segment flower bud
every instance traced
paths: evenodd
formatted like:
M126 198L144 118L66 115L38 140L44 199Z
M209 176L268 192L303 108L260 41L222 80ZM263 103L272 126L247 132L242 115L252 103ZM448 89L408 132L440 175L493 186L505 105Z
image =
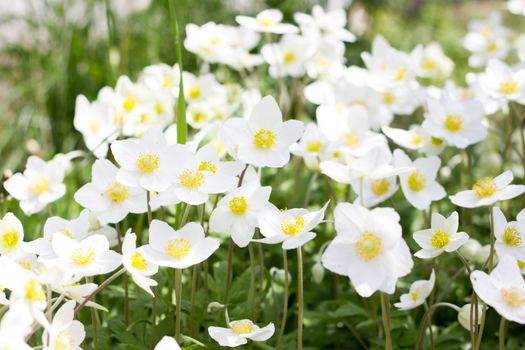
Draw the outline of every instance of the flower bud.
M467 304L462 307L458 313L458 321L461 325L461 326L470 331L470 324L471 308L471 304ZM477 324L479 325L481 321L482 307L482 305L478 304L478 320ZM475 315L473 312L473 316L475 319Z
M273 278L277 283L284 284L285 280L285 272L283 269L275 268L277 267L272 267L270 270L270 274L271 274ZM291 283L291 278L292 278L290 273L288 273L288 283Z
M480 264L484 264L487 260L490 254L490 245L487 245L483 246L477 251L475 259L476 263ZM496 262L496 260L493 261Z
M460 248L460 252L468 261L473 262L477 261L476 257L478 252L481 248L481 244L476 240L471 238Z
M315 283L321 283L324 277L324 272L325 272L324 268L321 263L318 262L314 264L312 268L312 278Z
M207 307L207 311L208 313L212 313L217 312L223 309L224 307L224 305L218 302L210 302Z

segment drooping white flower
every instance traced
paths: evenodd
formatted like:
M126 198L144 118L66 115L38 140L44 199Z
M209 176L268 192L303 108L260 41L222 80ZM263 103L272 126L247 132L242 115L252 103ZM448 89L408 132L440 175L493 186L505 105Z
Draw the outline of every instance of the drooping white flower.
M494 223L493 223L495 242L494 247L498 256L501 257L505 255L511 255L519 261L525 261L525 221L521 220L509 222L508 223L502 211L497 207L493 207L492 210Z
M461 191L450 197L451 202L461 207L471 208L490 205L498 201L511 199L517 197L525 192L525 185L512 185L513 177L512 171L508 170L494 178L487 177L477 180L474 184L471 190Z
M291 24L281 23L283 18L282 12L277 9L267 9L257 14L255 18L246 16L236 16L236 20L240 25L255 31L280 34L295 33L299 31L297 27Z
M410 310L415 308L425 303L426 299L430 294L434 288L435 278L435 272L433 269L429 280L420 280L416 281L411 284L409 292L401 295L399 302L393 305L401 310Z
M260 231L265 238L254 240L254 241L271 244L282 243L282 248L286 250L298 248L315 238L316 234L312 231L314 227L321 223L324 218L324 213L329 203L326 203L321 210L310 212L306 209L299 208L282 211L275 209L265 211L259 214L258 219Z
M54 159L47 162L36 156L30 156L27 161L26 168L23 174L17 173L4 182L4 186L11 196L20 201L20 206L26 215L30 215L41 211L46 205L55 201L64 195L66 191L63 181L65 172L65 168L60 160Z
M424 259L434 258L444 252L454 252L467 242L469 238L468 234L464 232L458 232L459 220L459 216L457 212L454 212L447 218L438 213L432 213L431 220L431 228L415 232L413 236L414 239L422 249L415 253L415 256Z
M80 322L74 319L74 313L75 301L69 301L64 303L54 316L48 332L44 332L42 336L42 343L47 345L43 348L46 350L62 350L67 349L78 350L85 337L84 325Z
M475 292L482 300L497 311L504 318L521 324L525 324L525 282L523 277L520 272L516 259L508 255L500 257L499 263L490 274L478 270L471 273L470 278Z
M437 201L445 197L446 193L444 189L436 180L437 173L440 167L441 161L438 157L434 156L426 158L419 158L413 161L400 149L394 150L394 165L397 167L413 167L415 171L404 173L399 175L402 190L407 200L416 208L422 210L428 209L432 201Z
M9 255L17 253L20 249L23 243L24 235L24 230L21 222L13 213L9 212L0 220L0 255Z
M378 290L390 294L394 292L397 279L406 275L411 271L413 263L408 246L402 237L401 226L399 222L400 217L393 208L376 208L370 211L362 206L346 203L339 203L334 212L337 236L328 246L322 257L323 266L332 272L349 277L358 294L364 297L368 297Z
M124 238L122 245L122 264L131 275L133 280L137 285L154 297L151 286L156 286L158 283L153 279L147 277L158 273L158 266L152 262L148 260L144 253L144 247L137 248L136 245L137 237L129 228Z
M205 237L203 228L199 224L191 222L176 231L165 222L157 220L153 220L150 226L149 233L149 244L144 246L143 250L145 257L157 265L162 266L183 269L199 263L209 258L219 247L219 241L210 237Z
M247 344L248 340L257 341L265 341L272 337L275 331L274 323L270 323L264 327L261 328L248 319L243 319L229 322L228 327L220 327L212 326L208 328L208 332L211 338L218 342L220 346L235 347L246 344Z

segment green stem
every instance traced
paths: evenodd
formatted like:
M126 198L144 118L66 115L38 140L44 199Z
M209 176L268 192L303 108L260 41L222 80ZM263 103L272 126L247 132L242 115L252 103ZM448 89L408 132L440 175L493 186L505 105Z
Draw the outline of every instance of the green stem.
M126 268L123 268L111 276L107 279L80 303L75 309L75 313L77 313L93 298L102 290L106 287L113 281L121 275L126 272Z
M432 327L432 323L431 316L433 315L429 315L428 318L428 324L430 343L431 349L434 349L434 339ZM427 302L425 302L424 307L425 305L425 310L428 311L428 307L429 309Z
M389 299L387 294L382 291L380 295L381 299L381 303L382 317L383 325L385 336L385 350L391 350L393 349L391 333L390 316L390 308Z
M289 276L288 267L287 254L287 250L283 250L283 257L284 279L284 286L283 305L283 309L279 333L276 346L278 350L281 348L281 343L285 328L287 317L288 308L289 286Z
M175 269L175 282L176 304L176 324L175 337L176 341L180 343L181 322L182 292L182 270L180 269Z
M298 294L298 310L297 343L297 349L302 350L303 346L302 342L303 334L303 307L304 309L303 282L304 278L303 273L303 265L302 248L298 246L297 250L298 280L297 290L298 289L297 296Z
M231 284L233 263L233 256L234 244L232 239L230 237L228 247L227 268L226 283L224 297L224 305L227 306L229 302L229 293Z
M499 350L505 350L505 337L506 323L506 319L503 317L502 316L500 321L499 328Z
M441 306L443 306L451 308L457 312L461 311L459 307L453 304L444 302L440 302L432 305L427 309L420 322L417 334L416 339L415 349L418 350L420 349L421 343L423 336L427 320L431 317L435 309Z
M97 350L98 349L97 330L96 309L95 308L91 308L92 329L93 350Z
M190 318L191 326L190 324L191 334L194 339L196 335L195 324L195 312L196 296L197 288L198 276L200 268L200 264L197 264L193 266L192 282L191 293L191 301Z
M250 279L249 298L248 300L249 304L248 308L249 307L251 311L251 318L254 322L255 318L255 308L256 310L255 301L255 283L256 285L255 276L255 264L254 260L253 244L249 244L248 246L250 265Z

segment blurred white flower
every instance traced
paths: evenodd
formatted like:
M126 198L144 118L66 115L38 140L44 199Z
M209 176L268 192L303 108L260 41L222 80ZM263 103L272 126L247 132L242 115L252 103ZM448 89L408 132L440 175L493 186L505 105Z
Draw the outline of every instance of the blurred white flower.
M8 211L0 221L0 255L5 256L15 254L20 251L21 248L24 243L24 231L23 226L19 219L12 213Z
M427 45L423 48L421 63L419 68L416 74L421 77L438 79L447 78L451 74L454 67L454 62L450 58L445 55L441 46L438 42L432 42Z
M514 70L505 63L499 60L491 59L488 63L485 72L479 76L479 81L481 86L490 97L497 99L501 99L519 102L517 103L525 104L525 69Z
M180 350L181 348L173 337L164 336L157 344L154 349L155 350Z
M264 45L261 50L261 53L264 59L270 66L269 71L272 78L280 78L288 76L295 77L299 77L305 74L305 63L315 53L315 48L308 40L301 36L294 34L287 34L277 43L272 43Z
M281 34L297 33L299 30L297 27L291 24L281 23L283 18L283 14L277 9L267 9L257 14L255 18L246 16L236 16L236 21L242 26L250 29L256 31L261 32Z
M265 341L272 337L275 331L274 323L270 323L266 326L261 328L248 319L243 319L229 322L228 327L216 327L214 326L208 327L208 332L211 338L218 342L220 346L235 347L246 344L247 344L248 340L257 341Z
M60 307L54 316L48 331L43 333L42 338L42 343L48 345L43 347L47 350L80 349L80 345L83 341L85 337L84 325L80 322L74 319L74 313L75 301L68 301Z

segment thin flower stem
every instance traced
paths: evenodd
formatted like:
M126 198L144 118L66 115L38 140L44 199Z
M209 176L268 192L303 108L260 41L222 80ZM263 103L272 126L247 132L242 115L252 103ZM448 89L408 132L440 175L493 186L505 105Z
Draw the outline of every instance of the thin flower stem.
M468 263L468 262L459 251L460 250L456 250L455 252L456 254L460 259L464 265L464 266L470 276L471 273L471 269L469 264Z
M93 350L97 350L98 349L97 328L96 312L95 308L91 308L92 329L92 330Z
M190 325L191 335L194 339L196 335L195 324L195 310L196 298L197 288L198 276L200 268L200 264L195 264L193 267L192 279L191 294L191 299L190 320L191 324Z
M433 334L432 325L431 315L429 315L428 318L428 326L430 342L430 348L433 349L434 349L434 338ZM424 307L425 305L425 309L427 312L429 307L427 302L425 302Z
M248 307L250 308L251 312L251 319L254 320L256 312L255 299L255 264L254 260L253 244L249 244L248 246L250 265L250 276L251 274L250 283L249 294L248 303L249 303Z
M289 286L289 276L288 267L287 254L287 250L283 250L283 257L284 279L284 287L283 304L283 308L280 329L277 341L276 348L278 350L281 348L282 336L283 338L287 317L288 308Z
M506 323L506 319L503 317L502 316L500 321L499 328L499 335L498 333L499 339L499 350L505 350L505 337Z
M228 247L227 268L226 283L224 296L224 300L223 304L227 306L229 302L229 293L232 279L233 257L234 244L232 239L230 237Z
M297 343L297 349L302 350L303 346L302 342L303 334L303 309L304 305L303 286L303 278L304 280L303 271L303 264L302 249L300 245L297 249L297 253L298 283L297 287L298 289L297 296L298 294L298 310Z
M129 290L127 274L124 274L123 278L124 288L124 292L125 296L124 301L124 313L125 325L128 326L129 324ZM122 253L122 231L121 227L119 223L118 222L115 226L117 233L118 242Z
M151 225L152 219L152 212L150 204L151 195L150 191L147 191L147 209L148 225Z
M391 333L390 316L390 306L389 299L387 294L382 291L380 295L381 299L381 305L383 325L385 336L385 350L391 350L393 349Z
M152 345L154 345L156 337L156 316L157 312L156 291L156 287L154 286L153 285L152 289L154 296L152 299L151 323L151 333ZM147 202L147 207L148 227L152 226L151 225L152 219L152 212L150 203L151 197L151 192L147 191L147 196L146 200Z
M461 309L457 306L453 304L444 302L439 302L441 303L436 303L432 305L427 309L420 322L417 334L415 346L415 350L419 350L420 349L427 320L429 319L429 316L431 316L435 309L441 306L448 307L454 309L457 313Z
M106 287L113 281L121 275L126 272L126 268L122 268L122 269L118 271L107 279L96 289L81 302L75 309L75 313L77 313L95 296L102 290Z
M176 321L175 338L177 342L180 342L181 322L181 318L182 296L182 270L180 269L175 269L175 282L176 304Z

